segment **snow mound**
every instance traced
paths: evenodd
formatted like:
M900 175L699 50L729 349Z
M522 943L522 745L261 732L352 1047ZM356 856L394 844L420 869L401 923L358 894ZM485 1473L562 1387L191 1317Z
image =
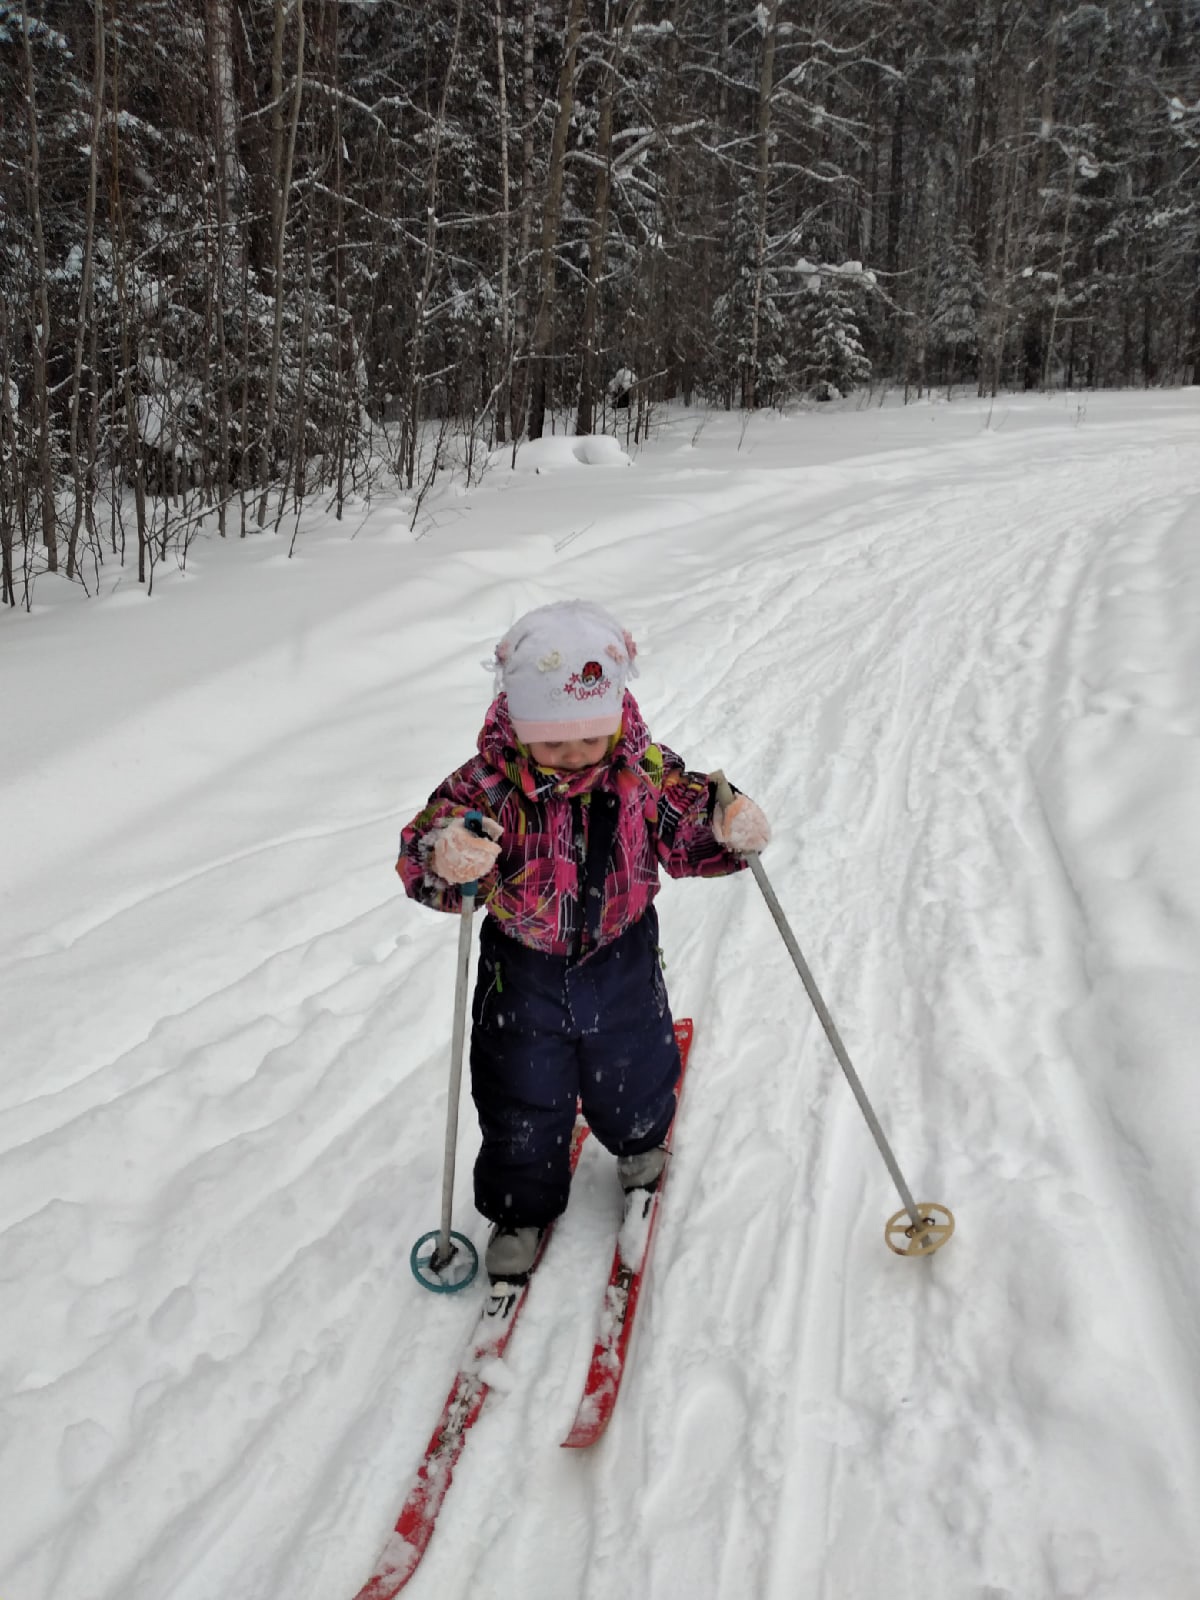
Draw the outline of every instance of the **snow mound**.
M613 436L602 435L554 436L527 442L518 448L515 470L538 473L571 469L581 466L631 466L632 461ZM508 452L497 452L497 464L509 459Z

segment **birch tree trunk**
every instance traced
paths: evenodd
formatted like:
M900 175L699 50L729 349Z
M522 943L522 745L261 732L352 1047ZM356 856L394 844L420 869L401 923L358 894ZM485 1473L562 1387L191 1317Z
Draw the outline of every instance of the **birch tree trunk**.
M270 179L271 187L269 197L272 246L279 233L279 209L282 198L281 181L284 145L283 78L283 62L287 9L286 0L274 0L270 90Z
M757 123L755 274L752 306L749 356L743 373L742 405L752 410L759 402L759 377L758 370L762 298L766 253L770 167L770 140L774 58L778 23L779 0L770 0L766 19L759 87Z
M1042 389L1048 391L1050 387L1058 315L1062 297L1069 237L1074 186L1078 157L1073 147L1063 146L1068 165L1063 217L1056 271L1054 291L1047 335L1042 375Z
M136 356L129 289L130 270L128 241L123 195L120 179L120 129L119 70L114 62L112 115L110 120L112 133L109 206L115 224L113 259L121 358L119 389L124 410L125 444L129 471L134 489L138 545L138 582L146 583L148 547L145 471L134 379ZM121 512L119 502L114 495L114 512L120 518ZM122 521L122 562L124 558L124 534Z
M13 403L15 385L10 374L10 354L12 346L9 330L7 297L0 295L0 462L11 462L15 470L0 472L0 604L15 606L16 600L13 555L14 531L19 528L24 531L23 474L15 468L19 458L20 443Z
M517 283L512 347L513 365L510 399L510 426L514 448L525 430L529 383L529 292L533 223L534 187L533 173L535 104L534 81L536 14L534 0L524 0L522 16L522 103L521 211L517 255Z
M403 470L406 486L411 488L416 478L418 438L421 423L424 353L437 250L439 166L445 127L446 108L451 84L457 65L463 8L463 0L456 0L454 27L450 54L439 103L428 186L424 267L412 347L410 379L402 439Z
M501 200L500 264L499 271L500 295L500 328L499 391L496 401L496 438L498 443L504 443L508 413L511 402L511 310L509 300L510 249L511 238L510 217L511 195L509 161L509 122L505 52L505 15L504 0L495 0L495 28L496 32Z
M624 20L618 28L614 25L606 56L602 79L596 154L598 164L592 222L589 237L588 277L581 334L582 352L582 369L575 431L578 436L593 432L597 316L600 287L603 274L611 191L613 114L618 71L626 53L642 0L630 0Z
M558 81L557 109L543 213L539 279L539 304L530 354L531 386L528 433L531 440L542 437L546 409L547 365L552 337L556 276L556 256L561 214L567 136L574 107L575 68L584 14L584 0L570 0L563 56Z
M332 74L336 91L333 131L335 214L333 239L336 414L335 491L336 517L339 522L343 515L351 417L350 397L357 389L354 356L353 318L347 309L345 280L348 260L345 220L344 138L342 120L338 16L335 11L333 20L334 46L332 53Z
M232 8L236 0L206 0L205 33L209 68L216 185L220 209L228 219L236 213L239 176L238 154L240 118L234 75ZM278 122L280 142L279 149L282 153L282 110L280 106L273 114L273 133ZM281 27L278 31L279 71L281 75L283 34ZM281 94L281 85L275 92Z
M37 307L37 324L32 329L34 402L37 416L37 468L40 490L42 534L49 571L56 572L58 568L55 492L50 413L48 354L51 342L50 312L47 288L47 266L42 215L38 116L27 0L22 0L21 12L29 141L27 164L27 190L33 234L36 276L34 289Z
M305 33L305 0L296 0L296 61L290 126L286 151L273 198L275 229L273 257L274 263L274 320L268 380L267 404L260 459L260 495L257 518L260 530L265 524L268 504L271 455L280 372L284 302L283 261L289 196L303 86ZM281 40L283 0L276 0L277 38Z
M678 314L680 272L679 247L685 217L689 216L696 199L689 193L685 198L678 137L675 132L680 101L679 62L680 51L679 32L680 0L673 0L667 20L669 30L661 91L656 113L659 127L666 130L666 160L659 192L658 227L665 244L663 256L662 307L665 393L669 398L682 391L685 406L691 403L691 367L686 318ZM705 277L703 265L696 276Z
M75 508L67 555L67 578L76 576L78 538L90 501L91 483L86 481L80 450L79 432L84 350L87 330L93 323L92 295L99 157L103 110L105 63L105 33L103 7L98 3L94 9L93 36L93 98L85 229L70 401L69 442L75 498ZM89 459L89 479L92 464Z
M228 287L228 264L237 257L237 230L230 225L236 220L237 198L239 113L234 84L232 48L232 0L207 0L205 23L216 174L215 179L216 238L213 256L213 318L217 349L216 401L217 417L217 462L216 485L219 536L226 537L226 504L232 477L230 451L232 401L227 345L226 314Z

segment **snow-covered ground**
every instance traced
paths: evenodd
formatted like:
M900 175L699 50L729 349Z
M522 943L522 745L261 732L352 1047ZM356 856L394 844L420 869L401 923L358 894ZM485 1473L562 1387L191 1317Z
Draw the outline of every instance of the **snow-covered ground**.
M482 1291L434 1298L409 1276L410 1243L436 1223L456 926L404 901L391 869L397 827L472 746L491 683L479 664L517 613L549 599L583 594L610 604L640 639L639 699L656 734L701 767L723 766L774 818L767 867L914 1190L956 1210L958 1235L925 1262L889 1254L882 1224L899 1203L752 879L666 885L660 902L675 1011L697 1019L693 1062L631 1368L609 1435L583 1458L559 1449L586 1367L619 1205L610 1161L590 1147L492 1399L467 1449L412 1596L612 1600L1197 1600L1200 1560L1200 391L760 415L674 418L635 459L553 444L425 507L414 539L405 509L379 504L337 526L315 512L297 540L205 541L145 599L129 581L83 605L40 582L35 613L0 620L5 740L0 798L0 1596L20 1600L350 1600L383 1544L444 1395ZM474 1120L464 1104L456 1223L483 1241L469 1198Z

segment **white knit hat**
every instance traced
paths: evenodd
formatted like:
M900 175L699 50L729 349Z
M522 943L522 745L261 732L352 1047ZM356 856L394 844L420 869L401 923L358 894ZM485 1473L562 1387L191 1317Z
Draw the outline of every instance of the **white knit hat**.
M534 609L516 621L495 649L496 691L504 690L516 735L524 743L597 737L614 733L621 727L623 696L627 678L635 674L636 647L631 637L602 606L578 600L553 603Z

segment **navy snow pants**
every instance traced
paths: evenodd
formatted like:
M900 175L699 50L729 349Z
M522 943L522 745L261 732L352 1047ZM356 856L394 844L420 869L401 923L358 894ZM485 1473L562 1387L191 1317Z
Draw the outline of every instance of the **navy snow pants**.
M471 1078L483 1139L474 1174L476 1207L486 1218L513 1226L546 1225L566 1208L570 1180L569 1147L578 1101L595 1138L615 1155L638 1154L663 1142L673 1117L680 1061L658 953L658 920L652 908L615 941L580 960L544 954L503 935L491 917L484 918L478 976L472 1007Z

